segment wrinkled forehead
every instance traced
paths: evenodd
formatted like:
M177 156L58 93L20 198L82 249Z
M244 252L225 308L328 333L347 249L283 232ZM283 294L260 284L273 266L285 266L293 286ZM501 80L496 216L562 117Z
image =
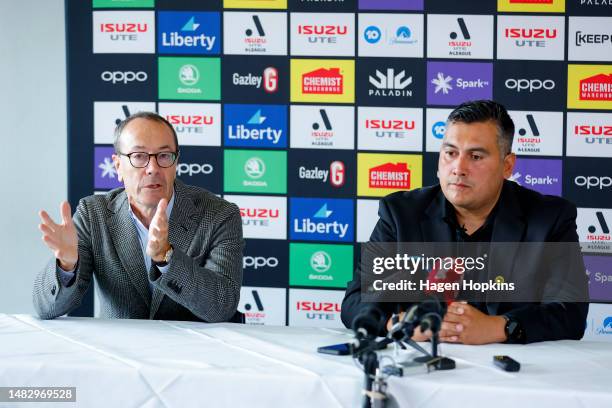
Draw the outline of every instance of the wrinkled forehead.
M453 147L462 150L480 150L493 151L498 150L498 130L496 124L490 120L486 122L476 122L472 123L454 122L447 125L446 130L442 144L442 147Z
M120 137L120 143L124 150L141 150L145 151L160 150L176 150L173 135L170 129L163 123L153 120L138 118L127 124L123 130Z

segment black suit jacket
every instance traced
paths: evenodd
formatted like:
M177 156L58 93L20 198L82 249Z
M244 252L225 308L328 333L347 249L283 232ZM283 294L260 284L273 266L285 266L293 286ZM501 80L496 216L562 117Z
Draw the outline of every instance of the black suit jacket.
M574 258L580 261L572 266L574 275L572 289L583 302L486 302L485 312L491 315L504 315L511 316L523 325L526 343L563 339L581 339L584 332L588 307L588 289L587 278L579 249L576 228L576 207L568 201L558 197L542 195L534 191L524 188L513 182L505 181L497 208L491 242L531 242L535 243L556 242L576 243ZM445 199L439 185L404 192L396 192L381 199L379 206L379 219L370 237L370 242L451 242L453 231L443 218ZM542 274L551 273L569 268L561 260L557 266L531 257L522 260L496 264L490 274L529 279L543 279ZM353 281L349 283L342 306L341 316L345 326L350 327L355 316L365 307L374 307L380 310L386 322L398 305L391 303L361 303L361 272L357 266ZM506 261L514 257L503 256Z

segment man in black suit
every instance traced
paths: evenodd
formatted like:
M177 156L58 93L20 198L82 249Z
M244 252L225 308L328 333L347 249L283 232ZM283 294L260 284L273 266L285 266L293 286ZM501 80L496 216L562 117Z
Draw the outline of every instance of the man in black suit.
M529 280L544 280L544 287L549 288L554 277L572 275L570 288L576 301L558 301L544 291L539 294L541 301L468 302L456 301L449 304L440 333L441 341L468 344L482 344L502 342L519 343L564 339L579 339L583 336L588 308L587 278L577 242L575 206L562 198L542 195L506 180L512 173L516 158L511 151L514 129L514 123L503 106L492 101L472 101L458 106L448 117L445 135L440 152L438 166L439 185L388 195L380 201L378 221L369 242L492 242L529 243L537 248L544 243L569 243L571 258L550 261L541 259L542 252L520 259L512 254L505 254L506 263L490 264L487 277L512 276ZM390 318L400 305L387 302L361 302L362 271L357 268L353 281L349 283L342 306L342 322L350 328L354 318L365 310L374 310L390 326ZM412 338L418 341L426 340L430 334L417 330Z

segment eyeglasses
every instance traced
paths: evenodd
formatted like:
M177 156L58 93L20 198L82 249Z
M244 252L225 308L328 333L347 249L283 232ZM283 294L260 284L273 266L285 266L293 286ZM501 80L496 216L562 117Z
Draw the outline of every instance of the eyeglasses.
M178 152L162 152L151 154L144 152L133 152L128 154L118 153L121 156L127 156L132 166L136 168L144 168L148 166L151 156L155 157L159 167L166 168L170 167L174 164L178 157Z

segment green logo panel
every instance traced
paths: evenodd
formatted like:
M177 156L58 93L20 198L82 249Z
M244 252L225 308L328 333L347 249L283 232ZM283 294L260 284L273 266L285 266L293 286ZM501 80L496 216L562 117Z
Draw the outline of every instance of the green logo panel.
M289 277L290 285L295 286L312 286L323 287L346 288L348 282L352 280L353 272L353 245L347 245L312 244L290 243L290 256Z
M151 8L155 6L155 0L93 0L93 8Z
M158 61L159 63L159 99L178 100L220 100L221 95L220 80L220 58L192 58L170 57L160 57Z
M224 163L224 191L230 192L271 193L286 194L287 188L287 153L283 151L243 150L225 150Z

